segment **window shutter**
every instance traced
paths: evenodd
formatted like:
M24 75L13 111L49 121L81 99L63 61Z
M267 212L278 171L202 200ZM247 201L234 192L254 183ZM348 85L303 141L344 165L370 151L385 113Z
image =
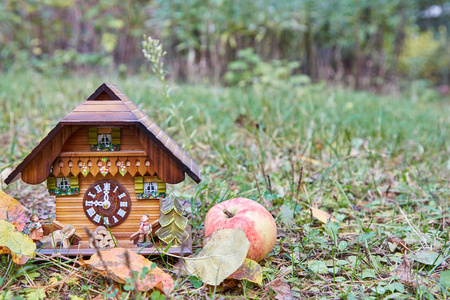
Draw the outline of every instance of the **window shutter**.
M95 128L89 128L89 144L92 145L97 145L98 143L98 142L97 135L98 137L97 130L99 129Z
M112 140L112 144L116 144L116 145L120 144L121 130L120 128L112 128L111 130Z
M56 178L52 176L49 176L47 179L47 189L56 189Z
M159 179L157 182L158 186L158 193L166 193L166 183Z
M135 193L138 194L143 193L143 177L141 176L136 176L135 179Z
M72 176L69 177L70 181L70 187L73 188L79 188L79 182L78 177Z

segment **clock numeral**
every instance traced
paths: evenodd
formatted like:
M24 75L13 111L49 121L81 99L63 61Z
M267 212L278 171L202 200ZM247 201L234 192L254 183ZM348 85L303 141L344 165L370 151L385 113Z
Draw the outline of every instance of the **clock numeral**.
M97 213L93 219L93 221L99 223L101 219L101 216L98 214Z
M116 192L119 187L120 186L116 186L114 190L113 189L113 193L117 193Z
M128 202L120 202L120 207L128 207Z
M90 192L89 191L88 196L92 196L90 197L95 198L96 195L95 195Z
M114 223L117 223L119 221L114 215L113 217Z
M127 194L123 193L119 195L118 198L121 199L125 197L126 195Z
M104 192L109 192L110 190L111 184L109 182L105 182L104 185Z
M102 190L100 186L101 185L96 185L95 188L98 194L99 193L102 191Z
M122 216L120 217L124 217L126 213L127 212L122 209L119 209L117 213L117 215Z
M95 213L95 211L93 207L92 207L86 211L88 213L89 217L92 217Z
M85 202L85 206L92 206L94 203L94 201L90 201L86 200Z
M104 224L109 225L109 221L108 217L104 217Z

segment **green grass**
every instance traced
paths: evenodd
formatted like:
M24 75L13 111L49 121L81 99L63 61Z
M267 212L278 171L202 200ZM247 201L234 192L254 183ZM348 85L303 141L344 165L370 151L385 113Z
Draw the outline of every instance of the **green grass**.
M260 87L244 89L205 86L173 85L167 101L158 82L145 76L124 78L112 76L73 76L50 78L34 73L0 74L0 171L15 166L27 155L58 121L83 101L103 82L115 83L196 160L202 168L203 181L197 186L190 180L169 188L185 198L193 198L200 205L191 207L191 222L194 226L194 247L201 247L203 235L202 226L206 211L212 204L237 196L247 197L263 203L276 218L280 234L272 255L261 263L264 269L264 287L248 284L224 293L216 291L215 295L233 296L252 295L258 298L273 298L275 293L266 286L280 276L290 285L295 298L356 299L360 293L369 299L435 298L446 298L449 292L438 283L440 274L448 264L428 265L414 260L411 264L413 275L410 281L395 279L391 274L404 260L400 247L392 252L394 237L406 241L413 255L425 251L434 251L447 258L449 250L447 229L450 168L450 108L448 99L425 100L421 97L406 97L382 96L327 86L323 84L272 89ZM67 283L63 293L94 296L105 290L106 280L91 284L92 273L82 271L79 283ZM4 279L0 286L4 288L9 279L17 275L7 289L22 296L26 291L19 288L25 278L18 266L12 266L7 274L0 267L0 276ZM311 216L309 207L316 207L331 213L341 224L323 224ZM195 290L186 278L173 294L177 297L202 297L204 290ZM27 189L28 193L44 188L15 183L5 188L7 192L25 200L20 190ZM26 267L46 275L53 273L42 262L30 261ZM303 166L303 180L297 197L299 168ZM44 279L31 279L44 286L49 283ZM1 265L7 267L7 258L2 258Z

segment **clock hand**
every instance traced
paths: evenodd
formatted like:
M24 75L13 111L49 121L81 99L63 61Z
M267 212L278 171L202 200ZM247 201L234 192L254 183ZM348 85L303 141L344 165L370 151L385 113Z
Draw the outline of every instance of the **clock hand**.
M101 201L96 201L98 200L92 201L86 200L85 205L88 206L102 206L103 202Z
M110 207L111 204L109 200L109 195L108 193L104 193L103 201L101 205L102 207L106 209Z

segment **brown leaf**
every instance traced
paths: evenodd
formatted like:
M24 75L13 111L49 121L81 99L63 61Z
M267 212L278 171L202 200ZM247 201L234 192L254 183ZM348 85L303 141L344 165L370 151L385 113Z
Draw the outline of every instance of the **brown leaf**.
M281 278L277 278L268 284L271 289L276 293L275 299L282 300L293 300L294 298L290 286Z
M121 283L125 283L128 278L131 278L135 284L136 289L140 291L148 291L154 288L169 296L174 286L174 282L171 276L157 267L152 268L153 263L141 255L135 253L127 249L119 248L115 248L110 250L100 251L101 259L98 253L93 254L88 261L80 260L80 265L88 267L94 271L115 281ZM141 277L144 267L147 267L149 271L142 280ZM134 279L132 275L136 271L137 275Z
M259 285L263 284L262 283L262 268L257 262L250 259L246 258L244 262L241 266L241 267L228 277L229 279L246 280L256 283Z
M408 246L408 245L405 241L400 238L396 236L390 236L388 240L390 243L394 243L401 247L403 250L404 251L411 251Z
M391 277L398 277L400 282L411 284L415 284L415 281L412 275L413 275L412 264L412 260L405 255L404 254L404 259L402 263L392 272L390 273Z
M240 286L241 284L239 280L231 279L226 279L218 286L207 285L210 292L213 293L214 293L214 289L216 292L223 293L228 292L228 291L237 289L242 290L242 286Z
M21 204L16 200L7 194L0 190L0 207L3 209L0 209L0 219L7 221L14 224L18 231L23 231L25 225L27 220L27 217Z

